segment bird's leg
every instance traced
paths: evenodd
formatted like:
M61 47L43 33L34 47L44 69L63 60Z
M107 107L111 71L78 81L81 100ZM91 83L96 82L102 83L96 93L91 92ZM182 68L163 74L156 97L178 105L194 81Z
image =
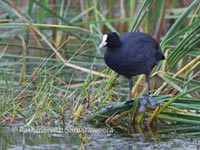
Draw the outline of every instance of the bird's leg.
M146 74L146 94L142 99L141 104L139 109L139 113L141 113L145 111L146 105L149 100L151 106L154 107L156 106L156 104L154 100L149 94L150 81L149 78L150 80L149 74Z
M132 102L134 100L131 100L132 94L132 92L133 82L131 78L128 78L129 88L129 95L128 100L124 103L127 104L128 104Z
M146 75L146 94L147 100L151 103L149 104L153 107L157 106L156 105L155 101L149 94L150 83L150 79L149 75Z
M125 103L125 104L129 104L134 100L131 100L132 94L133 83L132 78L128 78L129 88L129 95L128 99Z
M146 75L146 95L149 95L150 82L150 78L149 75Z
M128 79L129 85L129 100L131 100L132 94L133 83L132 78L130 78Z

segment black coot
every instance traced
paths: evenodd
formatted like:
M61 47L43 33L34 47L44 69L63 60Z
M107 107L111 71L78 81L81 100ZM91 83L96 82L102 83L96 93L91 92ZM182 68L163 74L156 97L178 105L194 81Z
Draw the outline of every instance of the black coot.
M100 45L99 44L99 48L106 47L107 47L107 49L104 56L105 62L111 69L120 74L128 78L129 84L129 100L131 100L131 93L133 85L132 77L137 75L144 74L146 75L146 83L147 85L146 90L146 94L142 99L141 104L139 110L140 113L145 111L146 105L148 100L153 108L156 104L154 100L149 94L149 78L151 71L153 68L159 61L164 59L164 57L162 53L161 52L159 44L150 36L144 33L140 32L128 32L121 35L119 35L114 32L112 32L107 34L103 35L103 39Z

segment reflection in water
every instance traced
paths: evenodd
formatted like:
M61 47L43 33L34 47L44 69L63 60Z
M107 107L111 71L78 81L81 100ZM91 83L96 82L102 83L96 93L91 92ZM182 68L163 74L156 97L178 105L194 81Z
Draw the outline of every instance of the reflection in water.
M118 126L113 129L102 126L95 127L90 125L91 126L83 127L67 126L65 129L56 127L39 127L13 126L0 126L0 149L7 149L11 150L22 149L53 149L80 149L80 147L87 149L95 149L99 150L104 149L178 149L176 148L185 149L199 149L200 145L200 130L199 126L183 125L168 126L157 128L147 128L143 129L140 127L136 127L129 129L123 126Z

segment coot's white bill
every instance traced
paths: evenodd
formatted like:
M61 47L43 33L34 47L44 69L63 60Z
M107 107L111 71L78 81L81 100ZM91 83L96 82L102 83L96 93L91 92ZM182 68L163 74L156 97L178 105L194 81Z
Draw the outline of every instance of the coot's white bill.
M105 47L107 44L106 39L107 41L108 36L109 35L105 34L103 35L103 39L99 46L99 48Z

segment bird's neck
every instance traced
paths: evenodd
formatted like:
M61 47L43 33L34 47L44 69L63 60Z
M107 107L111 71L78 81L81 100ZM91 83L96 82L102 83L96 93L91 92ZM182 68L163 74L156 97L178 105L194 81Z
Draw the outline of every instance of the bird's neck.
M108 48L112 50L117 48L118 50L120 48L122 44L121 45L121 41L116 41L118 42L114 42L107 45Z

